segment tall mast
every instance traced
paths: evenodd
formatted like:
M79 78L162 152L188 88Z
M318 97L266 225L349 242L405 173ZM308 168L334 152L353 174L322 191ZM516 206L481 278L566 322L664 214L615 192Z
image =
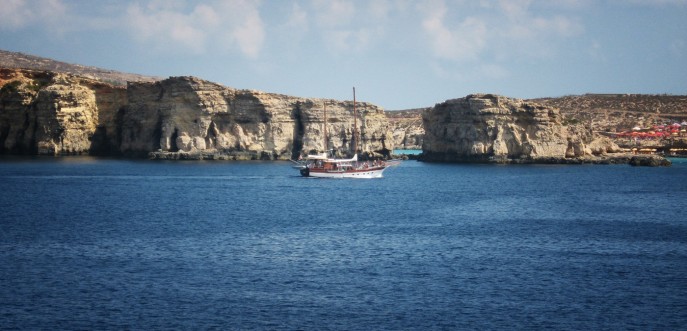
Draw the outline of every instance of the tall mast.
M354 147L353 149L354 155L357 154L358 135L357 132L357 113L356 104L355 87L353 87L353 100L354 120L353 137L354 143Z
M327 153L328 148L327 129L327 120L326 105L326 101L322 104L324 104L324 122L323 126L324 140L324 152Z

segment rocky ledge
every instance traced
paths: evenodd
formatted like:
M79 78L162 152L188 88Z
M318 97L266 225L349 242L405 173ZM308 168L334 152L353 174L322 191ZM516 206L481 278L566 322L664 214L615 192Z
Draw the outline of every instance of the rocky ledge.
M449 162L462 163L486 163L509 164L563 164L576 165L589 164L604 165L627 164L634 166L649 166L653 167L662 166L671 166L672 162L664 157L657 155L637 155L626 153L612 153L604 155L591 155L576 157L525 157L513 159L494 157L484 160L478 160L474 158L455 159ZM437 162L437 157L430 154L426 155L424 153L416 158L421 161Z
M664 157L656 155L636 155L624 153L615 153L611 154L594 156L596 155L569 158L547 157L539 157L527 159L509 160L508 163L517 164L597 164L601 165L628 164L634 166L670 166L673 164Z

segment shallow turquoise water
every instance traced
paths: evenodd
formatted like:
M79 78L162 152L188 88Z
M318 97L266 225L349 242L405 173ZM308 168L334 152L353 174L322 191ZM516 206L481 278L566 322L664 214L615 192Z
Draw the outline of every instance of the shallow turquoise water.
M397 149L393 151L393 154L398 155L418 155L422 153L422 150L411 150Z

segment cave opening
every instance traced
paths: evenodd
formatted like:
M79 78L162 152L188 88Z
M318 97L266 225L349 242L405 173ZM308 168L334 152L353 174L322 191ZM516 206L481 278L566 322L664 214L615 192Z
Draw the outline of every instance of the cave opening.
M304 123L303 123L301 106L300 102L297 103L292 111L291 115L294 121L295 126L294 130L293 139L293 144L291 154L291 159L298 159L302 151L303 145L303 138L305 130Z
M179 129L175 128L174 132L170 138L170 151L173 152L178 152L179 150L179 149L176 142L179 135L178 134L178 130Z

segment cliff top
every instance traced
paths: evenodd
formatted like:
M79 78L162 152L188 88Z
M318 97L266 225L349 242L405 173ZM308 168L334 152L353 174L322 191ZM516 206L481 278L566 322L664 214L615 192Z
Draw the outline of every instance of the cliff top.
M614 132L625 131L637 126L643 127L683 121L687 119L687 95L655 95L633 94L585 94L551 98L534 99L533 101L559 109L567 123L584 123L596 131Z
M0 86L2 90L11 89L15 89L18 85L27 84L30 90L37 91L43 86L49 85L58 82L65 84L77 83L91 86L95 88L101 88L106 87L118 89L125 89L126 86L116 85L109 81L98 80L91 77L77 75L66 73L42 70L11 68L0 67Z
M555 98L549 98L531 99L533 101L556 107L565 112L588 111L601 111L616 110L643 113L648 113L661 114L665 116L677 115L678 116L683 116L687 115L687 95L659 95L637 94L586 94L582 95L574 95Z
M0 50L0 67L22 69L27 69L49 71L71 74L102 81L119 86L126 86L127 81L155 81L161 79L160 77L145 76L137 74L127 73L90 66L86 66L58 61L46 58L15 52Z

